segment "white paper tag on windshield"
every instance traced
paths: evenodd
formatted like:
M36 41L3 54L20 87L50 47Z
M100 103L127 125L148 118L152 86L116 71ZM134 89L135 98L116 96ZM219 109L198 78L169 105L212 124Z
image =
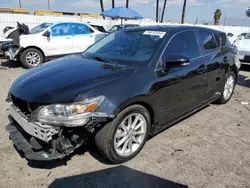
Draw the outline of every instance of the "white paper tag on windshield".
M159 38L163 38L166 33L167 32L157 31L146 31L142 34L146 35L157 36L159 36Z

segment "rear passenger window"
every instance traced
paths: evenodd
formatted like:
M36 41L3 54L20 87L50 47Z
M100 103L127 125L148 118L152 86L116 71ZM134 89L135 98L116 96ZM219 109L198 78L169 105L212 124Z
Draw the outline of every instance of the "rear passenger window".
M212 33L204 31L199 31L198 34L199 32L199 37L203 47L205 55L206 54L212 53L218 50L216 49L218 48L215 40L212 34Z
M196 37L194 31L185 31L187 32L182 32L178 34L172 39L167 47L167 54L170 55L174 55L178 54L179 55L183 55L188 57L191 59L200 56L199 48L197 42Z

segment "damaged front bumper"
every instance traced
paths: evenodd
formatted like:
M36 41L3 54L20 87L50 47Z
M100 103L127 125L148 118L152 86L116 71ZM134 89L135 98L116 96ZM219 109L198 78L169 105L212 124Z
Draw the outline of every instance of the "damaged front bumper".
M51 160L60 159L72 153L77 148L86 143L87 143L87 135L86 130L82 127L73 128L59 127L55 128L51 126L47 125L43 125L38 123L29 122L22 114L19 110L12 105L9 110L9 116L10 124L6 128L9 132L10 136L9 137L13 142L17 150L21 151L28 160L47 161Z
M18 59L19 53L20 55L21 48L15 47L17 48L11 47L10 47L5 51L4 52L4 58L8 59L12 61L17 61Z

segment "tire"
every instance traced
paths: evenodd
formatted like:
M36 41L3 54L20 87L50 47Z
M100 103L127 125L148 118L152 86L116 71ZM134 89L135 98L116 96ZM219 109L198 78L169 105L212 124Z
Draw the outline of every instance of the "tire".
M227 75L225 79L224 87L223 87L220 98L216 101L217 103L222 104L226 104L231 98L234 92L235 87L236 83L236 77L234 73L235 72L230 71ZM226 90L226 86L228 79L231 79L229 78L233 78L233 82L232 91L231 91L229 96L227 98L224 94L225 90Z
M122 163L127 161L133 158L140 152L148 138L149 134L149 131L151 124L150 116L147 110L143 106L139 105L132 105L121 111L118 115L113 121L108 123L104 126L96 133L95 138L95 143L100 153L110 161L113 163ZM141 122L142 126L138 129L142 132L146 131L145 132L145 136L139 137L142 135L134 135L136 136L131 135L136 133L139 131L130 130L131 132L127 134L121 127L121 123L125 121L125 123L130 124L125 120L130 117L135 120L136 116L139 120L139 123L136 123L137 126L134 126L134 129L138 130L137 127ZM130 135L129 139L128 137L121 146L121 151L114 146L118 146L119 141L129 136L125 136L121 138L115 138L115 135L120 131L124 131L123 133ZM127 146L125 146L125 151L123 155L118 152L122 153L122 149L127 141ZM130 150L130 140L135 151ZM134 139L137 139L138 142L136 143ZM130 154L125 154L125 152L129 153ZM143 123L145 120L145 124ZM136 144L139 143L141 144Z
M35 48L29 48L25 50L21 53L20 58L20 60L22 64L25 68L29 68L36 67L38 66L44 62L44 56L41 51ZM33 58L34 58L34 62L33 63L31 59L30 62L27 60L29 55L30 59ZM35 62L36 61L38 62Z

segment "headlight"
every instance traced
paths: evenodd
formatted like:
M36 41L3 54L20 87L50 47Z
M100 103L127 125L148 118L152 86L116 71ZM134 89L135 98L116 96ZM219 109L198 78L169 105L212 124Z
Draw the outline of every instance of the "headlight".
M44 123L60 125L61 124L65 126L73 127L76 126L81 126L87 123L88 119L97 106L103 101L104 97L100 95L100 97L85 100L81 102L79 102L68 104L57 104L45 106L40 109L37 115L37 120L40 122Z

